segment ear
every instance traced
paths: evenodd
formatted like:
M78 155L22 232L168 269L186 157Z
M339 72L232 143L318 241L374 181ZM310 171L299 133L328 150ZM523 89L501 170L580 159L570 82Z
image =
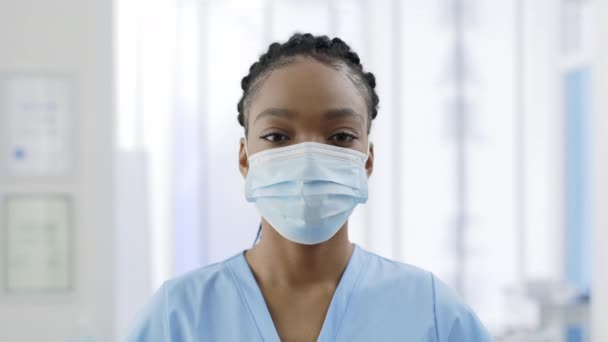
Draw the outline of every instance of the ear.
M366 173L368 178L370 177L373 171L374 159L374 147L373 143L370 142L369 149L369 156L367 160L365 165Z
M245 138L241 138L240 140L239 147L239 169L243 177L246 177L249 168L248 159L245 147Z

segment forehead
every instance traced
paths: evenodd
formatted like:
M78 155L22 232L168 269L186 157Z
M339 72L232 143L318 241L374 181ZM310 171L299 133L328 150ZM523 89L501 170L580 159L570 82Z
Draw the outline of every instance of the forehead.
M351 108L367 117L367 106L362 92L354 82L345 67L335 68L322 63L310 58L302 58L273 70L260 81L252 97L249 108L249 121L253 120L258 113L268 108L281 108L300 113L320 113L335 108Z

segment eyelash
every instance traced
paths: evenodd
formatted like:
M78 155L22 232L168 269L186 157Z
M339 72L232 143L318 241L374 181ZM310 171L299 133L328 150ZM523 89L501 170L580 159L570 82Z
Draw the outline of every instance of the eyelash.
M279 143L287 140L290 138L286 135L278 132L271 132L261 136L260 138L268 141L272 143ZM270 140L266 138L270 137L272 136L279 136L287 138L288 139L274 140Z
M346 143L350 143L354 140L358 139L356 135L352 133L346 131L342 131L335 134L330 137L330 140L335 141L339 143L345 144ZM347 138L346 140L342 140L334 139L332 138L339 136L345 137Z
M350 143L354 140L359 139L355 134L345 131L337 132L328 139L339 144L346 144ZM283 142L289 140L288 136L282 133L276 132L271 132L260 136L260 138L272 143L278 144ZM335 139L339 136L347 139ZM268 139L270 137L274 137L272 140ZM277 136L280 139L276 139Z

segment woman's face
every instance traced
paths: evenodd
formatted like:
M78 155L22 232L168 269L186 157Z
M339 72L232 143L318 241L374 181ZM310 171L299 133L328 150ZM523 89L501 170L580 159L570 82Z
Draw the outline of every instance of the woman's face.
M362 92L347 75L347 71L334 69L310 58L300 58L290 64L276 69L263 79L249 101L245 119L248 123L247 146L249 155L265 150L305 142L316 142L354 149L367 154L368 144L368 109ZM248 170L248 163L244 145L245 141L241 138L239 156L240 172L245 176ZM369 158L366 164L367 176L371 175L373 167L373 146L370 144Z

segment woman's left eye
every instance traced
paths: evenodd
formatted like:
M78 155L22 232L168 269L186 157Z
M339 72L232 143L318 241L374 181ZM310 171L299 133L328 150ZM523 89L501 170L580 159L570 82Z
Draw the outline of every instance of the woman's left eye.
M334 135L330 137L330 140L341 143L350 142L355 139L357 139L357 137L353 134L346 132L339 132L341 133L334 134Z

